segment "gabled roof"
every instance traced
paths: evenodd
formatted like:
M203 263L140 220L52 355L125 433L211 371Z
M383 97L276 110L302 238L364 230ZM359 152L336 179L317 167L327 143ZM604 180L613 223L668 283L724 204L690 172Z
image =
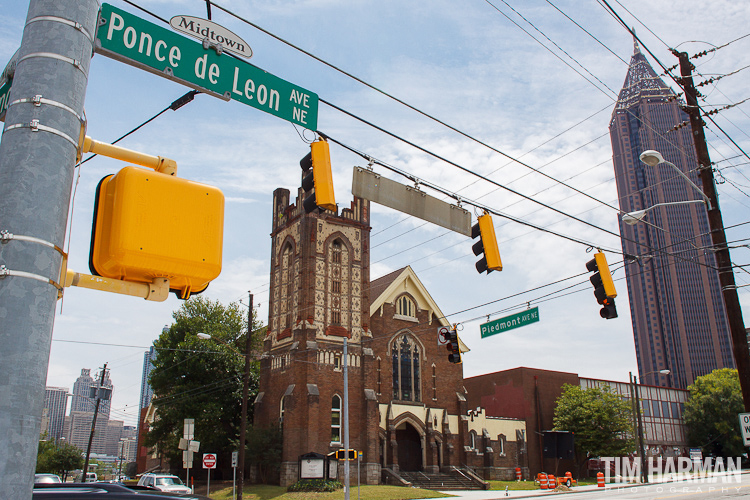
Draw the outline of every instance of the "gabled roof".
M416 300L418 309L431 311L434 319L442 326L449 326L449 323L426 289L409 265L405 267L392 272L371 282L370 289L370 316L374 315L384 303L393 303L403 292L407 292Z

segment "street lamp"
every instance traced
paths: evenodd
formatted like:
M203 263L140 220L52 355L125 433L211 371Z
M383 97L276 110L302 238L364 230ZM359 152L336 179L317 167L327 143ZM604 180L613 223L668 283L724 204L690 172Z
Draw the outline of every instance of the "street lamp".
M621 218L623 222L629 225L633 225L643 220L648 212L657 207L662 206L677 205L699 203L704 203L704 200L686 200L688 201L683 201L663 203L659 203L645 209L631 212L623 214Z
M691 181L687 175L674 164L664 159L662 155L658 151L652 150L646 150L639 155L640 160L647 165L654 167L662 164L666 164L670 166L681 176L698 192L699 192L704 199L708 210L711 210L711 205L710 200L706 194L695 184Z

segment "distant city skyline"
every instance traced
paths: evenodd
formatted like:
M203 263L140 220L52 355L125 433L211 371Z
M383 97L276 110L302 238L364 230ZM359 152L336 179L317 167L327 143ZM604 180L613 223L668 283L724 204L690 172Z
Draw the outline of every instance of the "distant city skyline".
M714 255L709 251L712 245L706 207L702 195L669 165L647 166L638 157L646 150L657 150L699 186L698 165L688 117L679 107L684 105L656 73L634 42L634 53L610 123L610 133L620 209L625 213L649 210L644 220L633 225L619 221L640 382L685 389L697 378L719 368L734 367L729 329ZM697 202L688 204L672 204L689 200ZM669 374L659 374L663 370L669 370ZM652 209L656 204L667 204Z

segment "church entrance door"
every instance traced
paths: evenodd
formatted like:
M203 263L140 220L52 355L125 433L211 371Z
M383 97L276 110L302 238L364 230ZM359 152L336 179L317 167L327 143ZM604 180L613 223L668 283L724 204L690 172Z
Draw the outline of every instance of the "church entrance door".
M407 471L418 471L422 470L422 452L421 437L418 431L410 423L406 422L403 428L396 429L396 436L398 444L398 463L400 470Z

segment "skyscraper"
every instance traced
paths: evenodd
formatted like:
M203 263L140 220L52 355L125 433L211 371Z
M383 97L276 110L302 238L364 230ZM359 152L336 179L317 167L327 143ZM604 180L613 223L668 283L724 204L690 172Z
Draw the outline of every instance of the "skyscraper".
M149 376L153 367L153 361L156 357L156 353L155 349L152 345L149 350L144 353L144 359L142 375L139 409L139 415L141 410L148 407L153 396L153 391L149 382Z
M56 441L62 437L65 416L67 411L67 406L68 388L64 387L46 387L45 407L48 411L48 426L46 430L49 439Z
M73 389L73 395L71 403L71 411L86 412L93 412L95 405L95 399L90 397L90 387L98 385L90 375L91 369L81 369L81 375L76 379ZM111 404L111 393L110 398L101 400L99 408L99 414L109 417ZM113 385L108 372L107 372L102 386L113 390Z
M631 225L620 222L623 253L635 257L625 267L639 373L642 383L686 388L697 377L722 367L734 367L729 329L714 256L710 251L711 243L706 207L703 203L675 204L670 203L704 199L701 195L667 163L649 167L638 159L645 150L655 150L699 185L698 165L688 117L679 107L684 105L652 68L636 43L627 74L610 122L610 132L620 209L626 213L649 209L643 222ZM659 374L659 370L670 370L668 375Z

